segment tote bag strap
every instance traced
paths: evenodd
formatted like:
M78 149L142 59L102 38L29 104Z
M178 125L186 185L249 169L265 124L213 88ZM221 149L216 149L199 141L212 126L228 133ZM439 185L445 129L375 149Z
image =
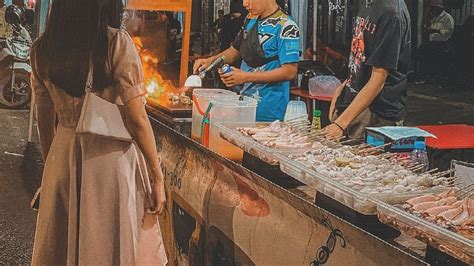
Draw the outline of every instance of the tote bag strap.
M85 88L86 93L92 93L93 83L93 70L94 66L93 65L93 61L92 56L90 56L88 66L89 64L88 71Z

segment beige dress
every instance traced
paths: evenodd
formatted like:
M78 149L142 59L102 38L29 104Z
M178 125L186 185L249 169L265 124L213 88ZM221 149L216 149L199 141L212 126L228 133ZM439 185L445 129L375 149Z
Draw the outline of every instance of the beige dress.
M47 80L41 80L36 71L40 66L36 65L34 48L32 53L32 85L38 107L54 106L59 121L58 128L46 160L42 183L42 190L35 238L32 265L132 265L137 264L160 265L167 264L160 230L156 217L145 214L145 192L144 183L149 182L146 173L140 174L138 165L144 163L143 156L135 144L128 142L110 140L99 136L76 134L75 129L80 115L83 99L71 97ZM130 37L125 31L109 28L108 34L109 46L109 60L106 72L115 81L115 85L105 90L101 96L111 102L125 102L146 92L143 86L140 60Z

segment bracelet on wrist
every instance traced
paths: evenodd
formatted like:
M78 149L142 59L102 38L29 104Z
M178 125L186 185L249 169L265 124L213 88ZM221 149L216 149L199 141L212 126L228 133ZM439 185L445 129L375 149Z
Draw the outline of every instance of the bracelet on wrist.
M345 136L346 134L347 136L346 129L344 128L336 122L335 121L331 123L335 125L340 129L341 129L341 130Z
M152 172L155 172L161 168L161 163L158 164L158 165L150 169Z

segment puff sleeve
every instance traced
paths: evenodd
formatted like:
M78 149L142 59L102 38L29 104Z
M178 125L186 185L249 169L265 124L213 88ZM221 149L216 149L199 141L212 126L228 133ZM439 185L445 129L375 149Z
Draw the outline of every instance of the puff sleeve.
M115 86L123 103L125 103L138 96L142 96L146 94L143 82L143 71L141 62L137 51L129 34L123 30L119 30L112 39L110 47L111 68Z
M53 107L53 102L48 91L41 78L38 74L37 67L38 69L36 58L36 45L33 45L31 49L30 58L30 62L32 69L30 81L32 90L34 95L36 105L39 107L49 107L47 108Z

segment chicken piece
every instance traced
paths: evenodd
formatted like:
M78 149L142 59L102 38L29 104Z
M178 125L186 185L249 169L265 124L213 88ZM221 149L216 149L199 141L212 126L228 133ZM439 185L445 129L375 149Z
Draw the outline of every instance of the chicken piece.
M438 206L436 202L437 201L426 201L428 202L424 202L413 205L412 208L411 208L414 213L421 213L431 208Z
M422 212L425 217L432 218L433 220L437 217L436 216L445 211L452 209L452 206L448 205L443 205L445 206L438 206L431 208L428 209Z
M451 205L451 208L459 208L461 205L462 207L463 201L464 200L459 200L457 201Z
M469 199L465 199L462 206L462 212L449 221L452 225L457 226L459 226L469 219L473 215L470 215L469 208Z
M456 190L455 192L454 188L452 188L448 189L448 190L444 192L439 194L439 197L442 198L446 198L452 196L456 196Z
M431 194L426 194L428 195L425 195L413 198L406 201L406 203L410 205L411 206L413 206L420 203L426 202L435 201L439 199L439 197Z
M447 205L450 206L456 202L457 200L457 198L453 196L449 196L451 197L443 198L437 201L437 205L439 206L443 206Z
M465 203L466 200L462 200L462 205L456 208L452 208L438 214L437 219L440 223L441 222L445 221L450 222L460 215L463 211Z

